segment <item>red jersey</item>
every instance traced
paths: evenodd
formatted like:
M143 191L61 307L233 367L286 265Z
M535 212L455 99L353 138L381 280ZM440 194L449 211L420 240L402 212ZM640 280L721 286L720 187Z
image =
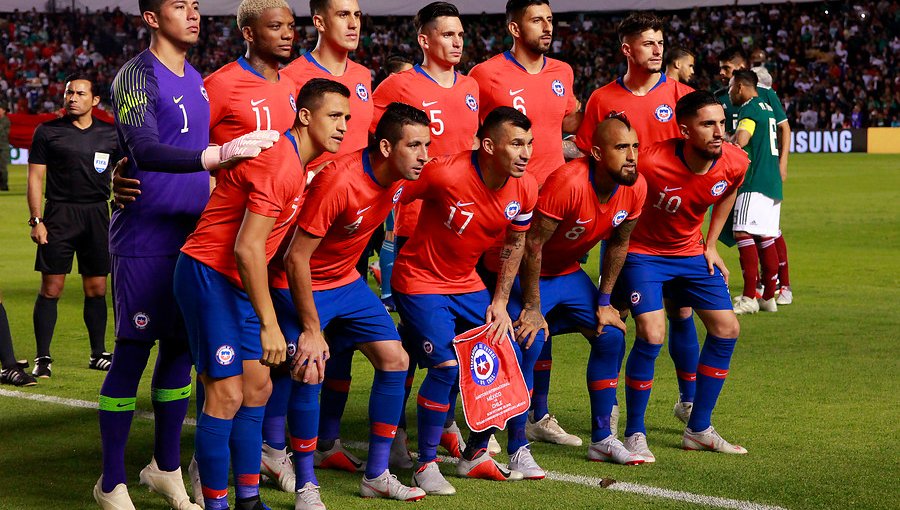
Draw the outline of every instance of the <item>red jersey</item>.
M579 260L602 240L608 239L615 228L625 221L635 219L640 216L647 193L647 183L640 174L632 186L619 185L607 203L601 204L594 189L594 159L586 157L571 161L551 174L541 191L536 208L544 216L559 221L556 231L543 246L541 272L542 277L567 275L580 269Z
M601 121L611 112L624 112L638 135L640 146L648 147L657 142L681 136L675 117L675 107L678 99L694 90L690 87L675 80L668 79L662 72L659 82L644 96L634 95L625 85L622 77L594 91L586 104L584 117L576 137L576 144L583 153L589 153L592 143L592 138L597 125Z
M330 289L346 285L360 278L355 266L368 243L373 232L383 224L391 209L401 196L405 180L398 181L387 187L382 187L376 180L370 164L368 150L364 149L340 158L317 174L309 186L296 223L297 227L314 236L322 238L310 261L313 291Z
M299 92L300 88L310 80L316 78L324 78L338 82L346 86L350 91L350 118L344 138L337 153L326 152L309 163L306 167L312 170L319 168L322 164L336 159L341 156L355 152L368 146L368 128L371 122L373 114L373 102L371 98L371 73L369 69L348 59L344 73L340 75L333 75L316 61L311 52L307 52L296 59L283 69L282 74L286 75L296 83L295 95Z
M528 229L538 194L536 181L527 172L522 178L511 178L498 190L491 190L483 183L475 151L467 151L459 154L432 159L423 170L419 180L406 185L400 201L406 203L420 198L424 206L415 232L396 258L391 284L393 289L406 294L462 294L486 289L475 270L478 259L506 229L524 232Z
M454 154L472 150L479 122L479 85L470 77L457 73L453 87L444 88L428 75L420 66L416 65L412 69L389 76L379 86L373 94L375 113L369 128L369 133L374 133L377 124L388 105L393 102L402 102L424 110L431 120L431 143L428 150L431 157ZM408 204L401 204L397 209L395 220L395 235L409 238L415 229L421 206L419 202Z
M722 155L705 174L697 175L690 171L683 157L684 140L670 139L653 145L640 153L639 168L647 183L647 197L643 209L643 218L636 226L630 238L629 252L653 255L672 256L692 256L704 253L704 239L701 229L706 211L733 189L740 186L749 165L749 158L743 150L729 143L724 143Z
M237 286L243 289L234 254L235 242L246 211L276 219L274 227L266 240L266 261L271 260L294 220L306 181L304 170L297 153L296 141L286 132L271 148L264 151L257 157L240 163L234 168L226 172L221 172L216 186L194 232L188 238L181 251L224 275Z
M532 131L534 138L533 152L527 168L541 187L550 174L565 163L562 147L562 123L565 116L574 111L577 103L573 91L573 71L569 65L561 61L545 57L542 69L536 74L529 73L522 65L518 63L510 52L506 51L474 67L469 74L479 85L481 105L479 118L483 120L490 111L502 105L515 108L527 115L532 122Z
M288 131L293 125L296 117L296 84L282 73L276 83L270 82L251 67L244 57L240 57L237 61L227 64L204 79L204 86L208 93L210 105L210 142L221 145L238 137L255 130L275 130L281 133Z

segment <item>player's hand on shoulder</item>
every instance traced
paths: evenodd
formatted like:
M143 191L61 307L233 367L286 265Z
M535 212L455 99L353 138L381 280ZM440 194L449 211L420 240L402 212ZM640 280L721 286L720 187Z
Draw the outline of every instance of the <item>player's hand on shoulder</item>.
M612 326L626 332L627 328L626 324L622 321L620 312L616 308L611 305L597 306L596 316L598 321L597 334L602 334L602 331L605 326Z
M325 364L330 355L329 348L321 329L313 332L304 331L300 334L297 344L297 351L292 362L292 376L294 380L310 384L320 384L325 378Z
M529 349L535 340L538 333L543 330L545 334L545 339L549 337L549 327L544 317L539 310L527 304L523 309L518 318L513 324L516 340L525 350Z
M125 177L125 169L127 168L128 158L124 157L117 161L112 174L112 181L113 201L116 207L120 209L135 201L141 193L139 180Z
M260 326L260 337L263 354L260 360L263 364L270 367L279 365L285 361L287 349L285 339L280 329L277 325L273 327Z
M212 145L203 151L201 159L203 168L209 171L225 168L232 168L241 161L254 158L264 150L273 146L280 136L280 132L273 130L257 130L238 137L220 146Z

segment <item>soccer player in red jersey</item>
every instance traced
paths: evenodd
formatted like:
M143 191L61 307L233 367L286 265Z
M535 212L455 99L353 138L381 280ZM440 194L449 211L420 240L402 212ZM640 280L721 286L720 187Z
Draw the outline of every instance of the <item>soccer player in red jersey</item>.
M362 497L382 497L404 501L414 501L426 497L423 489L404 487L388 469L388 459L403 404L404 384L409 360L392 319L353 264L365 248L373 232L382 224L408 183L417 179L428 159L429 123L424 113L406 104L394 103L388 107L376 130L375 141L369 148L341 157L327 166L312 180L297 220L297 228L285 259L290 289L272 289L282 329L289 339L327 335L330 354L353 353L357 348L370 359L375 369L369 404L369 455L360 489ZM313 467L313 454L317 441L320 384L310 384L294 381L290 401L289 420L297 483L296 510L323 508Z
M512 327L505 304L522 255L524 239L537 198L537 183L525 170L531 153L532 137L528 117L512 108L500 106L488 115L479 131L480 149L436 158L427 164L419 180L406 186L401 201L423 200L422 214L413 236L399 254L395 263L393 284L396 305L408 333L404 335L407 350L415 353L420 365L428 369L417 399L418 420L419 464L413 476L413 484L432 494L452 494L456 491L441 474L436 463L436 451L450 406L450 392L458 380L459 367L451 343L456 334L487 322L493 322L493 341L500 341ZM499 480L522 479L522 473L505 469L494 462L485 450L492 430L471 435L456 472L463 476ZM479 257L505 231L507 238L506 253L493 303L475 268ZM520 460L534 462L525 446L514 453Z
M725 111L710 92L696 91L681 98L676 105L675 115L683 136L654 144L641 153L641 173L647 181L647 197L640 221L632 234L627 257L616 287L616 295L628 304L635 318L636 338L626 365L626 388L627 424L624 443L628 450L642 456L645 462L654 462L655 458L647 444L644 415L653 381L654 365L665 337L665 314L662 301L664 293L676 302L696 309L708 332L696 366L696 396L682 442L683 448L741 454L747 451L722 439L710 424L711 415L726 376L740 327L733 310L727 285L728 272L717 250L715 242L729 215L749 164L748 156L736 146L724 142ZM711 205L713 209L706 237L701 232L704 216Z
M534 151L528 169L541 187L550 174L565 163L562 145L562 132L576 132L582 116L576 111L578 104L573 92L573 72L568 64L545 56L552 42L553 20L549 2L540 0L513 0L507 3L507 27L513 38L513 45L511 49L476 66L469 74L479 83L482 114L502 105L511 106L526 114L533 123ZM540 362L537 386L534 391L537 403L528 423L529 440L581 446L581 439L565 432L548 410L546 405L552 360L550 342L548 338ZM486 258L495 258L502 243L497 244L486 254Z
M307 166L314 172L321 168L325 163L343 155L361 150L368 145L368 132L373 114L373 103L371 99L371 74L369 69L349 59L348 54L358 48L362 14L357 0L310 0L309 5L313 23L318 33L316 48L301 55L283 69L282 73L292 79L298 88L313 78L325 78L344 84L351 92L351 116L346 134L339 151L334 154L325 152Z
M610 296L626 255L630 234L640 216L646 193L646 182L637 172L638 137L625 116L621 114L603 121L594 133L591 155L571 161L552 173L541 190L532 226L526 239L524 260L519 281L513 288L508 306L510 317L517 318L517 338L524 351L523 371L530 387L532 377L530 372L545 340L545 316L552 334L582 332L592 346L587 367L588 388L591 402L592 443L587 453L590 460L630 464L644 463L642 458L627 451L610 429L610 417L615 398L625 328L616 309L610 305ZM609 239L599 292L578 261L603 239ZM525 415L510 421L510 438L521 429L521 441L525 440ZM529 478L529 470L517 466ZM486 259L489 267L496 260Z
M210 142L220 144L251 131L272 129L282 133L290 129L296 117L295 97L299 88L279 70L279 65L289 61L294 35L294 16L289 6L285 0L267 0L263 2L245 0L238 6L237 23L247 45L246 54L206 77L204 84L210 98Z
M265 271L298 211L306 179L304 164L325 150L336 151L349 116L349 92L343 85L324 79L309 81L297 96L298 116L295 125L262 157L223 173L193 234L188 237L176 266L174 287L176 299L183 312L194 364L205 393L204 407L196 429L196 456L206 510L228 509L227 493L229 457L233 466L238 510L263 510L259 495L259 472L262 444L262 417L271 389L268 369L285 361L287 346L276 319ZM301 343L312 370L300 369L298 377L317 384L323 378L327 346L320 338Z

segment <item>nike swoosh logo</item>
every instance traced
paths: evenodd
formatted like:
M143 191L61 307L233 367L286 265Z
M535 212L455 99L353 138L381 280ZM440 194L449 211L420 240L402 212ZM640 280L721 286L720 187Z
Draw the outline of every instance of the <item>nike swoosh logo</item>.
M651 387L653 385L650 383L644 383L639 385L639 389L646 389Z
M302 450L306 450L312 448L315 443L316 442L311 442L309 443L302 443L298 444L298 449Z
M117 406L119 408L129 407L132 404L126 404L118 403Z
M667 193L678 190L682 189L682 187L678 187L670 188L666 186L664 189L664 192Z
M509 94L510 96L514 96L524 91L524 88L513 91L512 89L509 90Z
M361 209L357 210L356 214L359 215L360 215L372 207L373 206L368 206L368 207Z
M435 101L429 102L423 101L422 104L422 106L426 108L433 105L437 103L439 101Z
M179 104L183 98L184 97L183 95L178 97L177 98L173 96L173 100L175 104Z
M189 396L191 394L191 390L186 390L182 392L180 396Z
M717 372L719 371L715 372L715 376L718 377L726 376L728 372Z
M463 203L459 201L457 201L456 204L457 207L463 207L474 204L474 202L469 202Z
M422 405L427 408L432 409L440 409L443 407L437 404L432 404L428 402L422 402Z
M265 99L257 100L250 100L251 106L256 106L260 104L265 101L266 101L267 98L263 98Z
M576 224L582 225L585 224L589 223L593 220L591 219L584 220L578 219L576 220Z

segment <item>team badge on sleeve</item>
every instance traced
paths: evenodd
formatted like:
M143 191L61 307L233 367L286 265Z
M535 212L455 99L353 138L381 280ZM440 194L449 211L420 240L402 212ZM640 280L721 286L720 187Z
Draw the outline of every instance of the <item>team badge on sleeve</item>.
M467 94L465 100L467 106L473 111L477 111L478 109L478 105L477 101L472 94Z
M110 154L101 152L94 152L94 165L95 171L99 173L103 173L108 167L110 156Z
M612 223L613 227L617 227L626 219L628 215L628 211L624 210L620 210L613 216Z
M201 86L200 89L200 91L202 95L207 102L209 102L209 99L207 91L205 88L206 87Z
M517 201L511 201L505 208L504 213L507 220L512 220L518 216L521 210L521 204Z
M367 89L363 83L358 83L355 89L356 93L360 100L366 103L369 99L369 93Z
M224 344L218 348L215 355L217 363L224 366L231 365L229 364L233 363L236 355L234 348L231 345Z
M655 110L654 114L657 120L661 122L666 122L670 121L673 115L673 110L671 106L667 104L663 104L658 106Z
M564 96L566 91L563 83L559 80L554 80L551 85L551 89L556 95L560 97Z
M712 195L717 197L722 195L726 191L728 184L726 180L721 180L714 184L710 191Z
M291 107L294 112L298 112L297 111L296 101L293 95L291 95L293 94L289 95L289 102Z
M397 203L399 200L403 191L403 187L401 186L395 193L392 198L392 203Z

